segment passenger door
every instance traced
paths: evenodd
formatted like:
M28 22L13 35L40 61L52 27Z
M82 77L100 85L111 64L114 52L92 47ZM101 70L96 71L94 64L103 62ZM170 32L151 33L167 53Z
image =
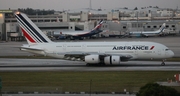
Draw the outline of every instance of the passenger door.
M158 49L158 53L157 53L160 57L161 55L161 49Z
M66 51L66 44L63 44L63 50Z

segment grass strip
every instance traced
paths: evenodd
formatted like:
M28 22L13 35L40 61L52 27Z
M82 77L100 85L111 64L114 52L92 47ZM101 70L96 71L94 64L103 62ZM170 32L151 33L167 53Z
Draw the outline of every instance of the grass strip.
M90 86L90 82L91 84L91 91L94 92L121 92L125 89L130 92L137 92L141 86L145 85L147 83L152 82L167 81L167 78L171 79L174 81L175 80L174 75L178 73L180 73L180 71L171 71L165 72L167 71L146 71L140 72L142 71L135 71L107 72L64 72L60 71L54 72L55 71L51 72L0 72L0 76L2 79L2 84L3 86L2 91L5 92L19 92L17 91L24 92L50 92L48 91L55 92L89 92ZM179 92L180 92L180 87L175 87Z

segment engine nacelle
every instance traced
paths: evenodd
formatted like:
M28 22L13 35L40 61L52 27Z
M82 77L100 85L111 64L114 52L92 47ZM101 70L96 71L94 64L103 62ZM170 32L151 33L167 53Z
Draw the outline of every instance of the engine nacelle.
M96 64L100 63L100 60L99 55L89 55L85 56L85 62L91 64Z
M121 60L121 57L119 56L108 56L104 58L104 63L108 65L108 64L112 65L113 64L120 64Z

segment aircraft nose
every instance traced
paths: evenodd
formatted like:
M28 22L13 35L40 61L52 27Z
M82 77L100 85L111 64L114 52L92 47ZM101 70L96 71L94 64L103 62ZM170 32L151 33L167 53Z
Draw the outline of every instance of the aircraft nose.
M171 57L175 56L174 55L174 52L170 50L169 55Z

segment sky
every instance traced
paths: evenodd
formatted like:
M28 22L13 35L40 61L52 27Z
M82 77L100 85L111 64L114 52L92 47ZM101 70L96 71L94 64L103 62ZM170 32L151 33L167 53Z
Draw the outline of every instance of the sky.
M90 4L90 0L0 0L0 10L5 9L9 9L28 8L39 9L43 9L48 10L48 9L52 10L54 9L55 11L70 10L84 8L89 8ZM121 8L128 7L129 9L133 9L136 7L140 8L143 7L153 6L157 6L161 8L172 8L174 9L178 7L180 10L180 0L91 0L91 5L93 9L100 9L98 8L105 9Z

